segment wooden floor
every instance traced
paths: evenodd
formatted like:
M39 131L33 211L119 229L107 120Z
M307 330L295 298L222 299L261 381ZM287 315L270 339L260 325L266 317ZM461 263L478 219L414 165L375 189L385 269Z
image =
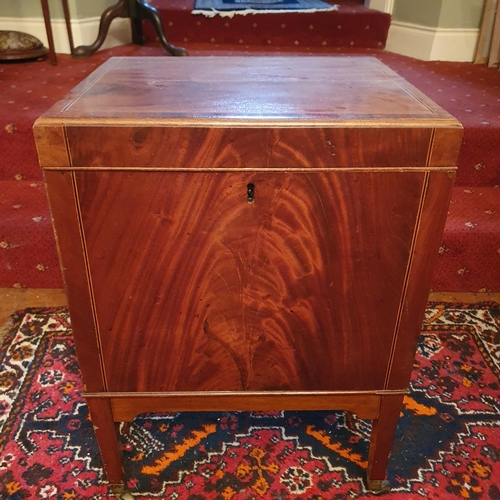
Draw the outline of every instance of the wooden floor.
M15 288L4 289L0 288L0 339L2 336L2 332L12 313L17 310L29 307L50 307L67 305L66 297L64 290L56 289L13 289ZM500 293L453 293L431 293L429 297L429 301L472 303L486 301L492 301L500 303Z
M62 306L67 305L66 296L64 290L56 289L30 289L0 288L0 343L9 326L8 322L11 315L17 310L29 307L45 307Z

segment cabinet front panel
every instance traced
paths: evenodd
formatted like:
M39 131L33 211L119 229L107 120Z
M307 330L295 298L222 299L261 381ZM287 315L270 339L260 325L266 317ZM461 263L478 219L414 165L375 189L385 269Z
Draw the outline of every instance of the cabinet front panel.
M247 173L77 172L77 187L107 384L109 391L249 391L282 390L370 390L383 388L394 335L423 186L424 172Z

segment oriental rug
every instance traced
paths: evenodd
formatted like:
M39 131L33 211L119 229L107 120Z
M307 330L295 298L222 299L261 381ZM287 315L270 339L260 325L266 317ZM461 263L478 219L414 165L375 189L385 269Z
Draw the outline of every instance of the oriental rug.
M196 0L192 14L202 14L209 18L218 15L222 17L232 17L235 15L260 14L294 12L311 13L319 11L329 11L338 10L339 6L329 4L320 0Z
M205 500L269 499L274 500L344 500L370 497L363 484L367 460L370 423L344 412L277 412L173 413L141 416L131 423L120 426L126 484L131 495L138 499ZM386 499L500 499L500 305L491 303L471 305L429 303L419 343L409 395L405 399L387 473L393 487ZM0 498L13 500L30 499L95 499L110 498L86 405L81 396L81 381L73 344L70 319L66 309L25 309L13 315L11 328L0 351Z

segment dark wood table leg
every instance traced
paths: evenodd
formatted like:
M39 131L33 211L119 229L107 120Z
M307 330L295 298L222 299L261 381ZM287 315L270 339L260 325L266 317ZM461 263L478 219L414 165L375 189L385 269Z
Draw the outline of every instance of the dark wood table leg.
M404 394L391 394L381 396L381 402L378 419L373 420L367 471L367 485L369 490L374 494L382 494L390 491L390 485L386 479L386 473L395 433L399 419Z
M107 35L111 21L117 17L128 17L128 9L127 0L119 0L116 4L107 8L103 13L100 20L98 35L93 44L84 46L84 45L76 47L73 52L73 56L77 58L89 57L91 55L101 47Z
M142 45L145 43L145 39L143 34L142 19L136 17L131 19L132 41L134 44L138 45Z
M68 38L70 49L70 53L73 54L74 50L74 44L71 25L69 8L68 4L68 0L62 0L62 4L64 15Z
M43 13L44 21L48 40L49 50L49 60L52 65L57 65L57 58L56 56L52 30L50 18L50 13L48 4L48 0L41 0L42 9Z
M138 19L147 19L152 23L161 44L167 52L174 56L187 56L188 54L184 48L174 46L167 41L161 18L156 8L153 7L146 3L146 0L136 0L135 7L137 10Z
M101 47L107 35L111 21L117 17L130 18L132 26L132 35L134 44L141 45L145 42L142 33L142 20L147 18L153 25L156 33L162 45L168 53L174 56L183 56L188 55L184 48L174 46L167 41L165 33L159 13L155 8L147 4L145 0L119 0L116 4L106 9L101 17L98 35L93 44L85 46L76 47L73 52L73 56L77 58L81 58L90 56Z

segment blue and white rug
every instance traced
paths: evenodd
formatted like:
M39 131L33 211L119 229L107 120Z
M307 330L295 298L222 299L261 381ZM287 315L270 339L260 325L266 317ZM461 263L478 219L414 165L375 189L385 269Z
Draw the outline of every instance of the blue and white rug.
M212 17L219 15L222 17L232 17L235 15L240 15L270 13L297 12L302 12L333 11L338 10L338 5L329 4L321 0L195 0L193 14L201 14L207 17Z

